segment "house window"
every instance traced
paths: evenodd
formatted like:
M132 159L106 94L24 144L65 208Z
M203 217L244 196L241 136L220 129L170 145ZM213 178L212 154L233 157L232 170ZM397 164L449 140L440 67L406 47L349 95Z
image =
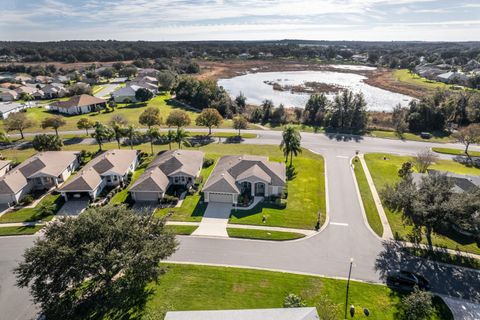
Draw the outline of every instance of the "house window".
M107 179L108 182L112 182L112 177L110 176L108 176Z
M179 179L178 181L178 177L175 177L174 180L175 183L178 183Z
M117 181L118 179L119 178L115 175L114 177L113 175L113 181Z

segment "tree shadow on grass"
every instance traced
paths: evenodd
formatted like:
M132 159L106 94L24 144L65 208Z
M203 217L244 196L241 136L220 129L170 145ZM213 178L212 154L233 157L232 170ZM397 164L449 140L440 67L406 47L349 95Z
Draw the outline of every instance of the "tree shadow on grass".
M133 109L142 108L147 106L147 103L145 102L137 102L139 103L135 103L129 104L118 109Z
M433 292L452 296L474 301L480 302L480 293L473 284L480 283L480 274L476 271L421 258L409 254L404 250L402 245L395 241L384 241L382 244L384 249L378 256L375 263L375 269L379 274L382 280L385 280L387 276L391 271L400 270L408 270L423 275L430 283Z

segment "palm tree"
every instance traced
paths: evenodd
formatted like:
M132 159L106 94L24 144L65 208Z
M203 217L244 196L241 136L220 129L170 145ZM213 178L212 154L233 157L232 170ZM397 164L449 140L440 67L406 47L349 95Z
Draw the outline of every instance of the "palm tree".
M297 128L290 125L285 127L282 133L282 141L280 145L285 157L285 162L287 162L290 155L290 167L292 166L293 158L294 154L296 156L302 152L301 147L301 136Z
M169 150L171 150L171 143L175 141L176 134L175 131L171 130L168 130L166 137L169 144Z
M178 144L179 149L181 149L181 145L182 143L188 146L189 145L188 138L188 133L182 128L178 128L175 135L175 142L179 143Z
M137 135L137 131L135 127L135 126L130 124L125 128L124 129L124 133L125 137L127 137L129 141L130 148L133 150L133 141L136 135Z
M154 154L153 149L153 141L160 138L161 136L159 131L157 128L153 128L153 127L148 129L146 134L150 139L151 148L151 152L152 156Z

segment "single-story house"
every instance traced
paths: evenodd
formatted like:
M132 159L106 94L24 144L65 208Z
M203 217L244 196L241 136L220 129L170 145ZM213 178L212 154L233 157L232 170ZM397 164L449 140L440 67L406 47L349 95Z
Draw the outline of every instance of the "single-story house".
M138 76L141 77L149 76L152 77L156 77L160 72L159 70L152 68L146 68L142 69L138 69Z
M138 155L136 150L123 150L116 149L103 152L92 160L70 180L62 186L59 190L66 201L73 199L78 199L84 197L88 197L94 201L98 196L106 186L110 186L114 187L120 185L127 178L128 174L134 171L138 164Z
M41 83L46 84L52 82L53 78L48 76L43 76L39 75L34 78L35 83Z
M315 307L302 307L298 308L285 308L263 309L253 309L221 310L193 311L173 311L167 312L164 320L320 320L319 316Z
M469 78L465 75L461 73L457 72L447 72L438 75L437 78L438 81L446 83L463 83L467 81L468 79Z
M117 77L110 80L111 85L112 84L119 84L124 83L129 79L126 77Z
M54 75L53 82L58 83L65 83L69 82L70 79L66 76L62 75L56 75L55 77Z
M59 98L64 97L67 93L67 91L63 85L64 84L58 83L53 83L43 86L41 90L42 90L44 94L43 98L48 99Z
M0 203L10 205L17 203L32 190L40 190L49 189L53 187L57 187L68 179L72 173L79 165L79 159L80 153L76 151L49 151L39 153L26 160L22 163L5 174L0 180Z
M186 150L170 150L162 153L155 158L149 165L144 172L132 185L129 189L129 191L135 201L157 201L163 197L168 188L172 185L181 185L187 188L194 184L195 178L199 176L203 163L204 153L200 151Z
M27 94L33 95L34 93L39 91L39 89L34 87L28 86L22 86L20 87L15 89L15 90L19 95L24 93Z
M143 88L141 86L133 85L127 85L126 87L120 88L115 91L111 93L111 95L115 102L120 103L122 103L128 100L132 102L136 102L137 101L135 97L136 91L141 88Z
M0 89L0 101L12 101L17 100L19 95L16 91L8 89Z
M469 191L476 187L480 189L480 176L465 175L452 173L451 172L434 170L428 170L426 174L418 173L412 173L413 182L418 186L424 176L434 174L444 174L452 181L454 185L453 187L453 191L459 193Z
M32 77L28 75L17 75L15 78L16 81L24 84L24 83L28 82L32 80Z
M82 114L86 113L93 112L106 108L107 101L87 94L83 94L81 95L72 97L67 101L62 101L53 103L49 106L49 110L57 111L61 113L68 114Z
M239 195L244 194L250 196L266 197L271 196L281 196L286 182L286 168L284 163L269 161L267 157L259 156L242 155L240 156L225 156L220 159L205 184L203 190L205 202L213 202L238 203L238 199Z
M11 161L9 160L0 160L0 178L4 176L10 169L11 165Z
M0 118L2 119L6 119L12 113L18 112L21 110L32 107L35 105L31 102L26 103L8 102L0 102Z

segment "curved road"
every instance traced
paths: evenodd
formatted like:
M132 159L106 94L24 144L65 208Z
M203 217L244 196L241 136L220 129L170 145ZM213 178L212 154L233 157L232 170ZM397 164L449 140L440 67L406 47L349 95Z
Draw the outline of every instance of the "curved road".
M327 225L320 233L307 239L288 242L276 242L194 237L179 237L180 243L178 251L171 257L170 261L259 268L343 278L347 277L350 258L354 258L353 279L371 282L381 282L383 276L388 269L409 268L422 273L431 281L434 292L480 302L480 293L475 290L475 283L480 283L480 272L436 263L402 255L394 243L383 243L365 224L354 182L350 160L357 150L363 153L378 152L412 155L423 149L434 146L453 147L462 147L454 144L449 145L351 136L302 133L302 146L323 155L326 163L328 216ZM34 237L20 237L0 238L0 310L7 319L28 319L36 313L30 302L28 292L14 287L14 277L11 271L21 257L23 250L32 244ZM259 136L255 139L246 139L243 143L254 144L279 144L281 137L281 131L271 131L251 130ZM232 131L219 129L218 131Z

